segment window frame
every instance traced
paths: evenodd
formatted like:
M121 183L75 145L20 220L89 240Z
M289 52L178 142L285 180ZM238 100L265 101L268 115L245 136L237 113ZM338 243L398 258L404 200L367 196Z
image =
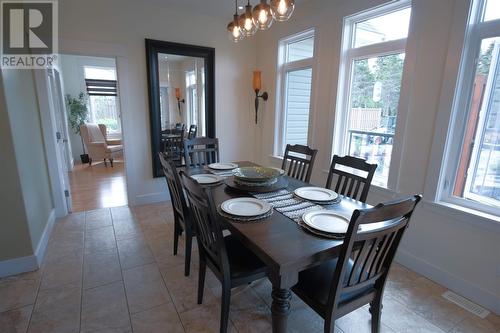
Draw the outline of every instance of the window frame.
M294 71L308 69L312 70L309 110L308 128L307 145L311 145L313 138L311 127L313 120L313 104L315 75L317 48L316 32L314 27L286 37L279 40L278 45L278 59L277 63L276 88L277 93L276 104L276 119L274 155L282 158L285 148L286 118L287 114L285 108L287 104L287 74ZM309 58L288 62L286 61L288 44L295 43L312 37L314 41L313 52L313 56Z
M453 195L464 137L465 129L471 109L470 104L472 99L474 79L482 40L495 37L500 37L500 19L481 22L485 8L486 0L476 0L471 2L468 9L467 24L463 41L455 88L453 94L451 112L448 121L448 131L444 149L444 156L441 167L435 197L437 201L492 215L498 217L499 207L459 197Z
M400 98L398 105L398 109L390 163L388 177L386 186L372 185L379 188L396 189L398 181L400 160L401 158L402 150L396 147L397 143L402 145L404 141L402 129L406 120L406 115L407 109L403 107L402 103L403 89L405 78L407 59L406 53L411 25L411 17L408 34L406 38L393 40L366 45L355 48L354 43L355 27L358 22L389 14L403 9L412 7L411 0L404 0L379 6L344 18L339 71L338 88L334 126L332 150L330 161L334 154L342 156L347 154L348 150L347 141L348 141L347 134L350 114L349 110L350 102L351 82L353 71L353 65L354 61L364 59L383 56L400 53L405 53L401 85Z
M117 96L115 96L115 107L117 111L118 119L117 118L119 131L113 132L108 132L110 138L117 138L122 136L121 111L121 105L119 99L118 76L117 69L116 67L99 65L95 65L81 64L81 73L83 80L83 84L86 92L86 88L85 79L96 79L94 78L86 78L86 68L98 69L103 70L113 70L115 74L115 79L117 86ZM92 96L88 96L88 100L87 105L89 113L88 117L91 122L97 123L97 119L95 119L95 111L93 110L91 100Z

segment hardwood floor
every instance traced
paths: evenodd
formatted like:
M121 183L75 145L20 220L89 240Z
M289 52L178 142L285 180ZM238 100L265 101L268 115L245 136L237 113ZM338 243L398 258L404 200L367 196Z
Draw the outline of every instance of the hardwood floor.
M69 174L72 202L72 212L78 212L127 205L127 194L123 160L118 160L114 162L114 167L111 167L109 163L107 167L101 162L94 163L91 167L87 164L76 164L73 170L67 174Z

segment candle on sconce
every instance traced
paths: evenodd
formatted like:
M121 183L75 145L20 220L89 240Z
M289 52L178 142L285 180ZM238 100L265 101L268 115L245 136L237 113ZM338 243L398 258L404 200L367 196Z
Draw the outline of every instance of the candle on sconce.
M180 99L181 97L180 88L175 88L175 95L176 99Z
M253 87L254 91L260 91L261 89L261 71L253 71Z

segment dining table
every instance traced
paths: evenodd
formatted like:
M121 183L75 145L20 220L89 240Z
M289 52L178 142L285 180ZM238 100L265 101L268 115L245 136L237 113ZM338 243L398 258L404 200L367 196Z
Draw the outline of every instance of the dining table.
M298 282L299 272L339 256L340 250L343 243L342 239L331 239L318 236L307 231L293 220L274 209L273 214L261 220L250 222L242 222L220 216L221 221L228 230L265 263L268 269L268 276L272 284L272 303L271 307L272 317L272 328L275 333L283 333L287 331L287 319L290 312L291 288ZM210 186L210 191L214 202L217 206L227 200L238 197L252 196L249 192L235 191L222 183L217 186ZM344 196L340 196L340 202L324 206L326 209L350 216L354 210L370 208L371 206ZM284 175L288 181L287 190L292 192L297 188L312 185ZM184 168L182 169L189 175L211 172L206 167L194 168ZM240 167L259 166L251 161L238 161L234 163Z

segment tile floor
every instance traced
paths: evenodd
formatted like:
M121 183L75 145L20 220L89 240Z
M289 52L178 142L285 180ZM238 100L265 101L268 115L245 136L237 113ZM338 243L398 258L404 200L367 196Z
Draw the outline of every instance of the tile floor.
M220 286L213 275L208 275L203 305L196 305L197 255L194 255L191 277L183 276L183 255L172 256L172 213L168 204L153 204L133 208L121 207L76 213L56 222L42 270L0 280L0 333L29 332L218 332ZM382 332L422 332L489 333L500 332L500 317L490 314L484 321L439 297L445 288L395 263L390 275L384 300ZM230 317L230 332L271 332L270 299L270 283L264 279L233 292ZM323 320L295 296L292 302L292 312L289 318L290 332L322 332ZM369 332L370 316L366 306L338 320L336 332Z

